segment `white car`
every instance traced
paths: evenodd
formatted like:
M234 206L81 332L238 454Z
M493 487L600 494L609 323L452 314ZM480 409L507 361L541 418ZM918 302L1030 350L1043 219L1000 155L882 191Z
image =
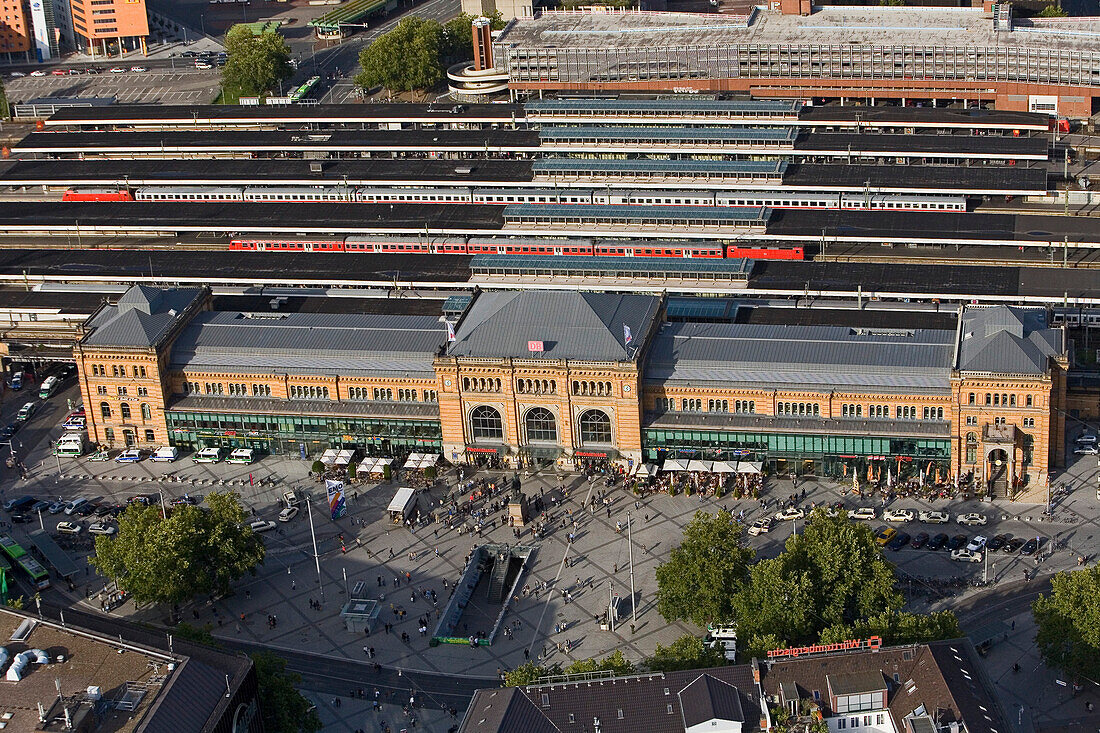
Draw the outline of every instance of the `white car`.
M280 522L289 522L297 515L299 511L298 507L286 507L279 513L278 518Z
M804 519L805 515L803 510L796 507L789 507L773 515L775 519L781 521L800 519Z
M967 544L965 549L971 552L979 553L985 550L988 540L985 536L977 535Z
M75 535L80 533L84 527L81 524L67 521L62 521L57 524L56 529L58 533Z
M961 525L974 526L982 526L987 524L987 517L984 515L979 513L974 512L956 516L956 522Z
M252 531L258 533L268 531L275 529L277 525L274 521L266 520L254 520L249 523L249 526Z
M876 510L872 507L862 507L848 511L848 518L854 520L873 520L877 517Z
M110 69L110 73L125 73L125 68L119 67L114 67Z
M40 69L38 69L31 72L29 76L36 77L42 77L47 76L47 72Z
M1093 445L1082 445L1075 449L1074 453L1078 455L1095 455L1100 454L1100 449Z
M916 514L912 510L902 509L885 510L882 519L889 522L907 522L912 521L916 518Z
M1077 438L1075 442L1081 445L1097 445L1098 440L1096 436L1092 434L1083 434Z
M115 526L99 522L89 525L88 530L89 534L98 535L113 535L117 533L117 529Z
M960 548L951 552L951 559L956 561L965 562L981 562L983 558L982 553Z
M771 517L767 517L756 520L748 530L749 536L757 536L763 533L768 533L771 527L772 521Z
M140 73L146 72L149 70L145 67L141 66L133 66L129 68L131 72Z
M918 517L921 522L937 524L947 524L951 519L947 513L936 511L920 511Z

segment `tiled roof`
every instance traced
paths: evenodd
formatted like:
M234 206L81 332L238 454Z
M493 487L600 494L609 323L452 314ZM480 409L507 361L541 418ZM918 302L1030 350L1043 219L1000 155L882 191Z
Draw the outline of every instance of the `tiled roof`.
M967 308L963 317L958 369L962 371L1041 375L1047 371L1049 357L1060 355L1064 350L1062 330L1047 327L1046 310L999 305L987 308Z
M454 356L571 359L591 361L631 361L642 346L652 322L659 310L661 300L653 296L530 290L507 292L479 293L458 325L455 342L451 344L448 353ZM530 352L529 341L542 341L543 352ZM625 327L630 329L632 340L628 347L625 343Z
M115 305L104 306L87 324L90 332L83 338L83 343L90 346L153 347L172 329L189 306L201 296L202 290L195 288L168 289L164 290L137 285L127 290Z
M707 673L703 673L678 693L685 729L714 720L745 722L744 715L740 702L740 696L736 687Z

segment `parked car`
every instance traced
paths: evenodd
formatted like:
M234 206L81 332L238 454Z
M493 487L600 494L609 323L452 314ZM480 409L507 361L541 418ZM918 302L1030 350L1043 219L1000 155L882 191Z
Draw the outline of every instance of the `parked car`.
M920 532L912 538L911 546L915 549L919 549L927 544L929 540L929 536L927 532Z
M985 536L977 535L969 541L970 542L966 545L966 549L972 552L981 552L985 550L988 540Z
M965 562L981 562L984 556L979 552L973 552L966 549L956 549L951 552L951 559L956 561Z
M805 513L802 509L795 507L789 507L773 515L776 520L783 521L799 519L804 519Z
M946 524L951 520L947 513L936 511L921 511L918 515L919 521L926 523Z
M72 515L76 514L85 506L91 504L88 498L80 497L67 503L64 509L64 513L67 515Z
M27 509L38 501L35 496L24 495L5 501L2 508L7 512L22 511Z
M102 504L97 507L94 513L96 517L105 517L111 515L114 508L113 506L106 504Z
M939 533L930 539L927 545L928 549L937 551L945 547L950 539L946 533Z
M222 449L215 447L209 447L201 450L192 457L192 460L197 463L216 463L220 461L222 456Z
M139 73L143 73L148 71L148 67L138 66L133 66L129 68L131 72Z
M36 69L30 73L30 76L35 77L43 77L47 76L47 72L40 69Z
M66 503L61 501L57 501L50 504L48 509L48 513L52 515L60 513L66 508Z
M151 461L156 462L173 462L178 458L179 454L178 448L171 446L162 446L157 448L150 458Z
M62 426L66 431L75 431L84 430L86 426L86 418L82 415L72 415L66 419Z
M62 521L57 524L56 529L58 533L75 535L80 533L83 529L82 525L78 523L67 521Z
M771 517L766 517L755 520L748 530L749 536L757 536L764 533L768 533L771 529L772 521Z
M39 500L29 507L29 511L32 513L37 513L41 511L48 511L49 507L51 506L51 502L44 500Z
M982 526L987 524L987 518L985 515L974 512L956 516L956 522L961 525L970 526Z
M88 516L92 514L97 510L99 505L94 503L89 502L79 507L75 510L74 514L81 516Z
M911 510L903 509L885 510L882 517L884 521L895 522L907 522L912 521L916 518L916 514Z
M1098 441L1097 436L1093 434L1086 433L1076 438L1075 443L1082 445L1097 445Z
M66 76L69 74L69 70L63 69L55 69L51 71L51 75L56 76Z
M956 534L949 539L947 546L949 550L954 550L962 548L966 545L968 538L966 534Z
M299 510L297 507L286 507L279 513L278 518L280 522L289 522L298 514Z
M894 552L899 550L910 542L910 535L905 532L900 532L888 543L887 547Z
M97 522L90 525L88 529L89 534L100 535L113 535L118 531L115 526L100 522Z
M4 428L0 429L0 442L6 441L10 441L11 439L18 430L18 425L13 423L5 426Z
M36 410L36 404L33 402L26 402L21 408L17 414L16 419L15 417L16 422L21 423L27 422Z
M125 68L119 67L113 67L110 69L110 73L125 73Z
M987 549L993 552L1001 550L1008 542L1013 537L1009 534L998 534L991 538L990 539L987 544Z
M854 520L874 520L877 515L876 510L872 507L862 507L854 509L848 511L848 518Z
M1031 538L1025 542L1020 551L1022 555L1029 556L1035 554L1038 550L1040 546L1040 541L1036 538Z
M226 460L229 464L251 464L254 459L254 451L249 448L239 448L232 451Z
M174 506L194 506L199 503L199 499L188 494L185 494L172 500L171 503Z
M15 71L10 74L8 78L22 78L27 76L27 74L23 72Z
M24 371L18 371L12 374L10 381L10 386L12 390L17 391L22 389L24 378Z
M1074 450L1074 454L1081 455L1096 455L1100 454L1100 450L1094 445L1082 445Z
M1002 551L1007 554L1013 554L1020 551L1027 542L1021 538L1011 538L1006 543Z
M277 525L274 521L266 520L255 520L250 522L249 526L252 531L259 533L275 529Z
M15 512L10 517L10 521L13 523L29 523L32 519L32 515L28 513L20 512Z
M140 462L145 457L143 451L139 449L133 448L125 451L116 456L115 461L121 463L133 463Z
M879 528L876 532L874 538L876 543L880 546L886 546L898 533L896 529L884 526Z

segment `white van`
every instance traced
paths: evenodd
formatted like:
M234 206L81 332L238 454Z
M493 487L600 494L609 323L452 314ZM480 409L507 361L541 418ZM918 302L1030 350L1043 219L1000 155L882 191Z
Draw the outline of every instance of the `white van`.
M200 451L193 456L193 461L197 463L216 463L220 461L222 456L222 452L220 448L214 447L209 447Z
M253 450L246 448L239 448L234 450L233 450L227 459L227 462L231 464L249 464L253 462Z
M55 376L51 376L44 380L40 387L39 394L39 398L44 400L49 398L58 385L58 378Z
M172 446L161 446L163 447L158 447L149 460L156 462L160 462L164 461L168 462L172 462L178 458L179 452L177 448Z
M64 457L81 457L86 451L86 441L83 434L74 433L70 433L60 437L55 446L54 455Z

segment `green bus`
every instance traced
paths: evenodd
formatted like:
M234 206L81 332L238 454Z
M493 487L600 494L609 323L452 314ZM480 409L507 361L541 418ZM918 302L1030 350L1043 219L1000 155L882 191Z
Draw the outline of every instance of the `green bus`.
M0 603L5 603L8 598L8 593L11 582L11 566L6 557L0 555Z
M12 565L28 577L36 589L43 590L50 587L50 582L48 570L32 557L11 537L7 535L0 535L0 554L10 561Z

